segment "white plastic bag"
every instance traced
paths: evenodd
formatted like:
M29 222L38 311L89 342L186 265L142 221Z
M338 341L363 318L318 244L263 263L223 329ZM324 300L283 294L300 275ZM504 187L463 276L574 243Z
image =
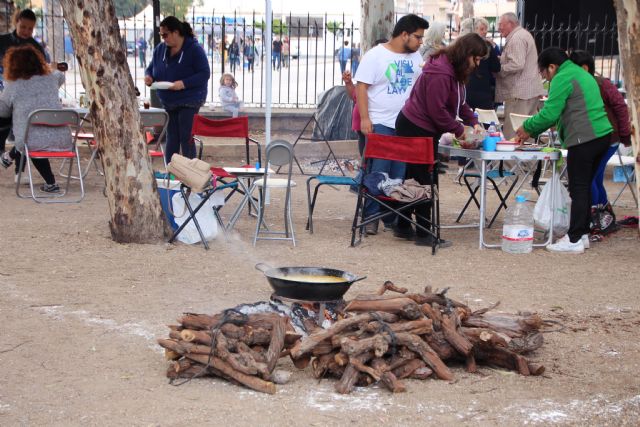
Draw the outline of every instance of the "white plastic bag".
M196 218L206 240L209 241L213 239L217 236L218 229L218 224L213 211L214 205L220 204L215 201L217 194L214 194L200 209L196 214ZM186 221L190 214L186 206L181 193L173 194L172 201L175 222L179 227ZM183 230L178 234L177 239L182 242L188 244L192 244L200 242L201 238L193 220L190 220ZM189 204L193 210L201 203L202 199L198 194L190 193L189 198ZM225 196L220 192L223 198Z
M534 220L536 228L544 231L548 231L550 227L552 215L551 206L552 196L554 201L555 214L553 217L553 227L554 235L561 236L566 234L569 229L570 219L571 199L567 190L560 181L558 173L555 176L555 185L550 181L545 185L536 203L534 210ZM556 190L552 194L552 187Z

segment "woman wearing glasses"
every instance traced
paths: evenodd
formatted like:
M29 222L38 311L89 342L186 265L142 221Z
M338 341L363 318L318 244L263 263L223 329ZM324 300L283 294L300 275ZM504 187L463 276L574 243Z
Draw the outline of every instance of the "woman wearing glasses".
M165 153L166 163L170 162L172 155L181 152L185 157L192 158L196 157L196 149L191 140L192 121L194 117L206 100L207 92L207 83L210 77L210 70L205 52L195 39L193 31L188 23L179 21L175 16L169 16L160 23L160 35L163 40L154 50L153 57L145 73L145 84L150 87L153 82L168 82L173 83L167 88L158 88L158 96L169 116L169 120L167 128L167 143Z
M554 243L547 246L547 250L554 252L573 253L583 253L589 246L589 240L591 209L591 183L596 173L600 161L608 150L613 129L607 115L597 82L587 71L570 61L565 51L557 47L551 47L542 51L538 57L538 67L543 78L550 82L549 96L542 109L539 113L525 121L521 127L516 131L518 140L525 141L531 136L536 136L555 125L563 146L567 148L567 170L569 182L569 192L572 200L568 233Z

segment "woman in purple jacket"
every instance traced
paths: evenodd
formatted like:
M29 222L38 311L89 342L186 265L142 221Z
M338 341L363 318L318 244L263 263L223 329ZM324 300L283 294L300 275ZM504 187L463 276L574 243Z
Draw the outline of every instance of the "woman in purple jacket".
M464 138L464 126L455 119L460 117L466 125L473 126L479 131L483 130L466 102L466 93L465 84L481 60L489 54L487 44L478 34L472 33L460 37L452 44L433 54L423 69L422 73L414 85L409 98L396 119L396 132L398 136L416 136L433 138L434 152L437 152L438 141L443 133L450 132L455 134L458 139ZM432 236L419 229L414 232L409 222L400 218L394 232L394 236L415 241L417 245L432 245ZM406 179L413 178L421 184L430 184L429 171L422 165L407 164ZM429 206L425 203L415 208L416 222L428 228L430 217ZM450 246L451 242L442 240L438 243L441 248Z

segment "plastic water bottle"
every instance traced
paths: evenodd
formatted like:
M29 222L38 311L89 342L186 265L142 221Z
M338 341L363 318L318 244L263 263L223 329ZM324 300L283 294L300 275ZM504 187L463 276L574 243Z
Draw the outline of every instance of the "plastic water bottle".
M495 122L492 121L489 126L487 130L487 131L490 135L497 132L497 126L496 128Z
M517 195L515 199L517 203L508 208L504 221L502 240L502 251L508 253L514 254L529 253L532 251L534 227L533 213L533 209L526 204L527 198L523 195Z

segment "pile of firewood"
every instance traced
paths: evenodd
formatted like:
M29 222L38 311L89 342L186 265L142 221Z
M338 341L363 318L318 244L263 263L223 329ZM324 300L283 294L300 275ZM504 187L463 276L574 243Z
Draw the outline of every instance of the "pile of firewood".
M425 379L434 374L438 379L453 380L453 374L446 362L464 362L467 372L475 372L479 363L515 370L523 375L541 375L545 367L530 362L522 355L542 346L542 320L538 315L525 313L515 315L502 313L490 314L489 310L495 307L473 312L465 305L446 297L446 292L434 293L427 287L424 293L408 294L406 289L398 287L387 281L377 295L360 295L346 306L346 310L351 316L336 322L328 329L319 329L297 342L290 351L290 356L301 366L310 361L315 378L329 377L340 378L334 389L340 393L348 393L356 386L365 386L378 381L393 392L405 392L404 378ZM398 292L403 295L383 295L386 290Z
M287 318L274 313L244 315L232 310L213 315L187 313L178 319L179 325L170 325L169 339L159 339L158 343L165 349L165 357L173 361L166 374L171 379L216 376L261 392L274 394L276 390L275 383L285 383L288 379L290 372L275 370L276 363L285 349L299 340L301 336L295 333Z
M305 326L313 331L304 338L295 332L288 318L275 313L244 315L232 309L213 315L187 313L178 319L179 325L170 325L169 339L158 339L159 344L165 348L165 355L172 363L166 374L171 379L216 376L261 392L273 394L276 390L275 384L284 384L291 373L274 369L279 358L289 356L297 369L304 369L310 365L315 378L339 378L334 388L340 393L349 393L356 386L364 386L379 382L395 393L407 390L402 379L425 379L433 376L445 380L453 380L453 374L448 364L463 364L468 372L475 372L479 363L514 370L523 375L542 375L544 367L527 360L523 355L540 347L543 342L541 330L543 323L539 315L528 313L490 313L497 305L473 312L464 304L448 298L445 291L437 293L427 287L423 293L412 293L387 281L375 295L359 295L345 307L345 316L326 330L308 321ZM396 294L385 294L389 290Z

